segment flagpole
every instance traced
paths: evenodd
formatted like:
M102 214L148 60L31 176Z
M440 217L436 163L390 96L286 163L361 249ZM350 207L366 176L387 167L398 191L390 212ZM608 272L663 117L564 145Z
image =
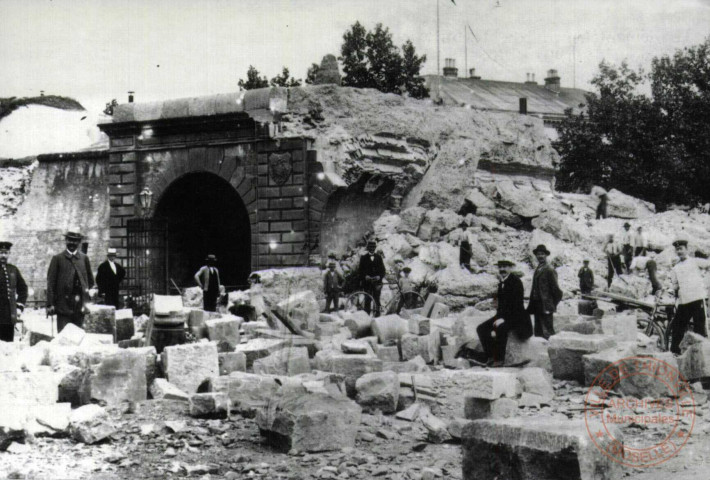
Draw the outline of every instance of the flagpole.
M464 77L466 77L468 76L467 57L467 30L466 25L464 25L465 41L465 66Z
M437 0L437 16L436 14L437 22L437 76L440 75L440 31L439 10L439 0Z

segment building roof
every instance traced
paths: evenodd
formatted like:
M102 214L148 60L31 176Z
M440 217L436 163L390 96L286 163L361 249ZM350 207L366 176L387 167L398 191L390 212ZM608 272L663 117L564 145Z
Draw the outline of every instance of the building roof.
M448 77L433 75L424 76L432 98L436 99L440 96L445 104L468 105L475 109L495 111L519 111L519 98L527 98L527 106L528 114L539 114L546 120L553 120L562 118L566 109L572 108L575 113L581 112L580 105L586 103L585 97L586 91L572 88L561 88L559 93L550 90L543 85L532 83L521 83L470 78Z

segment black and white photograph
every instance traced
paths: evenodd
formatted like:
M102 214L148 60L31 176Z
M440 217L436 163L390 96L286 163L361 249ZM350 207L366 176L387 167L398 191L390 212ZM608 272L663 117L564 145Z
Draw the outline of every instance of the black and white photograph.
M0 479L405 480L706 480L710 477L710 343L707 318L710 287L710 0L0 0Z

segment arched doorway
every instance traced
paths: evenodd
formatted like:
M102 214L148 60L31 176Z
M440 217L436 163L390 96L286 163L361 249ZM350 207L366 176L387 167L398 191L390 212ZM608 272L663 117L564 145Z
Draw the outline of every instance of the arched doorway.
M181 288L195 285L193 277L196 272L204 263L207 254L216 254L218 261L218 266L222 283L227 286L244 286L251 269L251 238L249 217L245 205L236 190L225 180L217 175L207 172L195 172L182 176L170 184L159 200L155 210L155 218L165 218L167 223L168 239L167 268L169 277Z

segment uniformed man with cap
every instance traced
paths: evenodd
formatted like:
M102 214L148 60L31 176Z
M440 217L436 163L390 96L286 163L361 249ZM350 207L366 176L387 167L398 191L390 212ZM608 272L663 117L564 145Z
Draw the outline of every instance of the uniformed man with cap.
M360 259L358 272L360 277L362 287L367 293L371 295L375 303L375 316L379 316L380 310L380 297L384 278L386 271L382 257L376 251L376 240L370 239L367 243L367 252ZM364 307L368 314L371 312L371 306L368 298Z
M680 236L672 243L680 260L672 269L671 276L673 285L678 301L678 305L675 316L670 326L670 349L672 353L680 354L680 343L688 328L690 319L693 318L694 332L707 337L706 322L705 300L707 296L707 291L696 260L689 256L688 241L685 236Z
M217 301L220 295L221 285L219 271L216 266L217 259L214 254L208 254L206 258L206 265L202 266L194 276L196 282L203 292L203 309L206 311L216 311Z
M28 288L18 268L12 264L6 263L13 243L5 241L0 241L0 341L12 342L14 339L14 327L20 314L23 310L28 294Z
M65 235L66 247L65 251L56 255L51 259L47 276L47 315L57 315L57 329L59 333L70 322L82 328L84 316L84 306L89 297L89 291L94 285L94 279L89 259L78 247L83 237L78 231L68 231Z
M496 366L502 366L504 362L508 334L512 332L521 340L525 340L532 336L533 330L529 315L525 310L524 301L524 289L521 279L516 275L512 271L515 264L509 260L501 260L497 263L499 270L499 281L497 297L497 310L494 316L477 327L477 332L482 346L487 356L487 363Z
M116 262L116 256L117 252L115 248L109 248L107 254L107 260L99 265L96 277L96 281L99 295L103 295L105 300L105 304L119 308L119 290L120 284L125 277L125 270L123 266Z

